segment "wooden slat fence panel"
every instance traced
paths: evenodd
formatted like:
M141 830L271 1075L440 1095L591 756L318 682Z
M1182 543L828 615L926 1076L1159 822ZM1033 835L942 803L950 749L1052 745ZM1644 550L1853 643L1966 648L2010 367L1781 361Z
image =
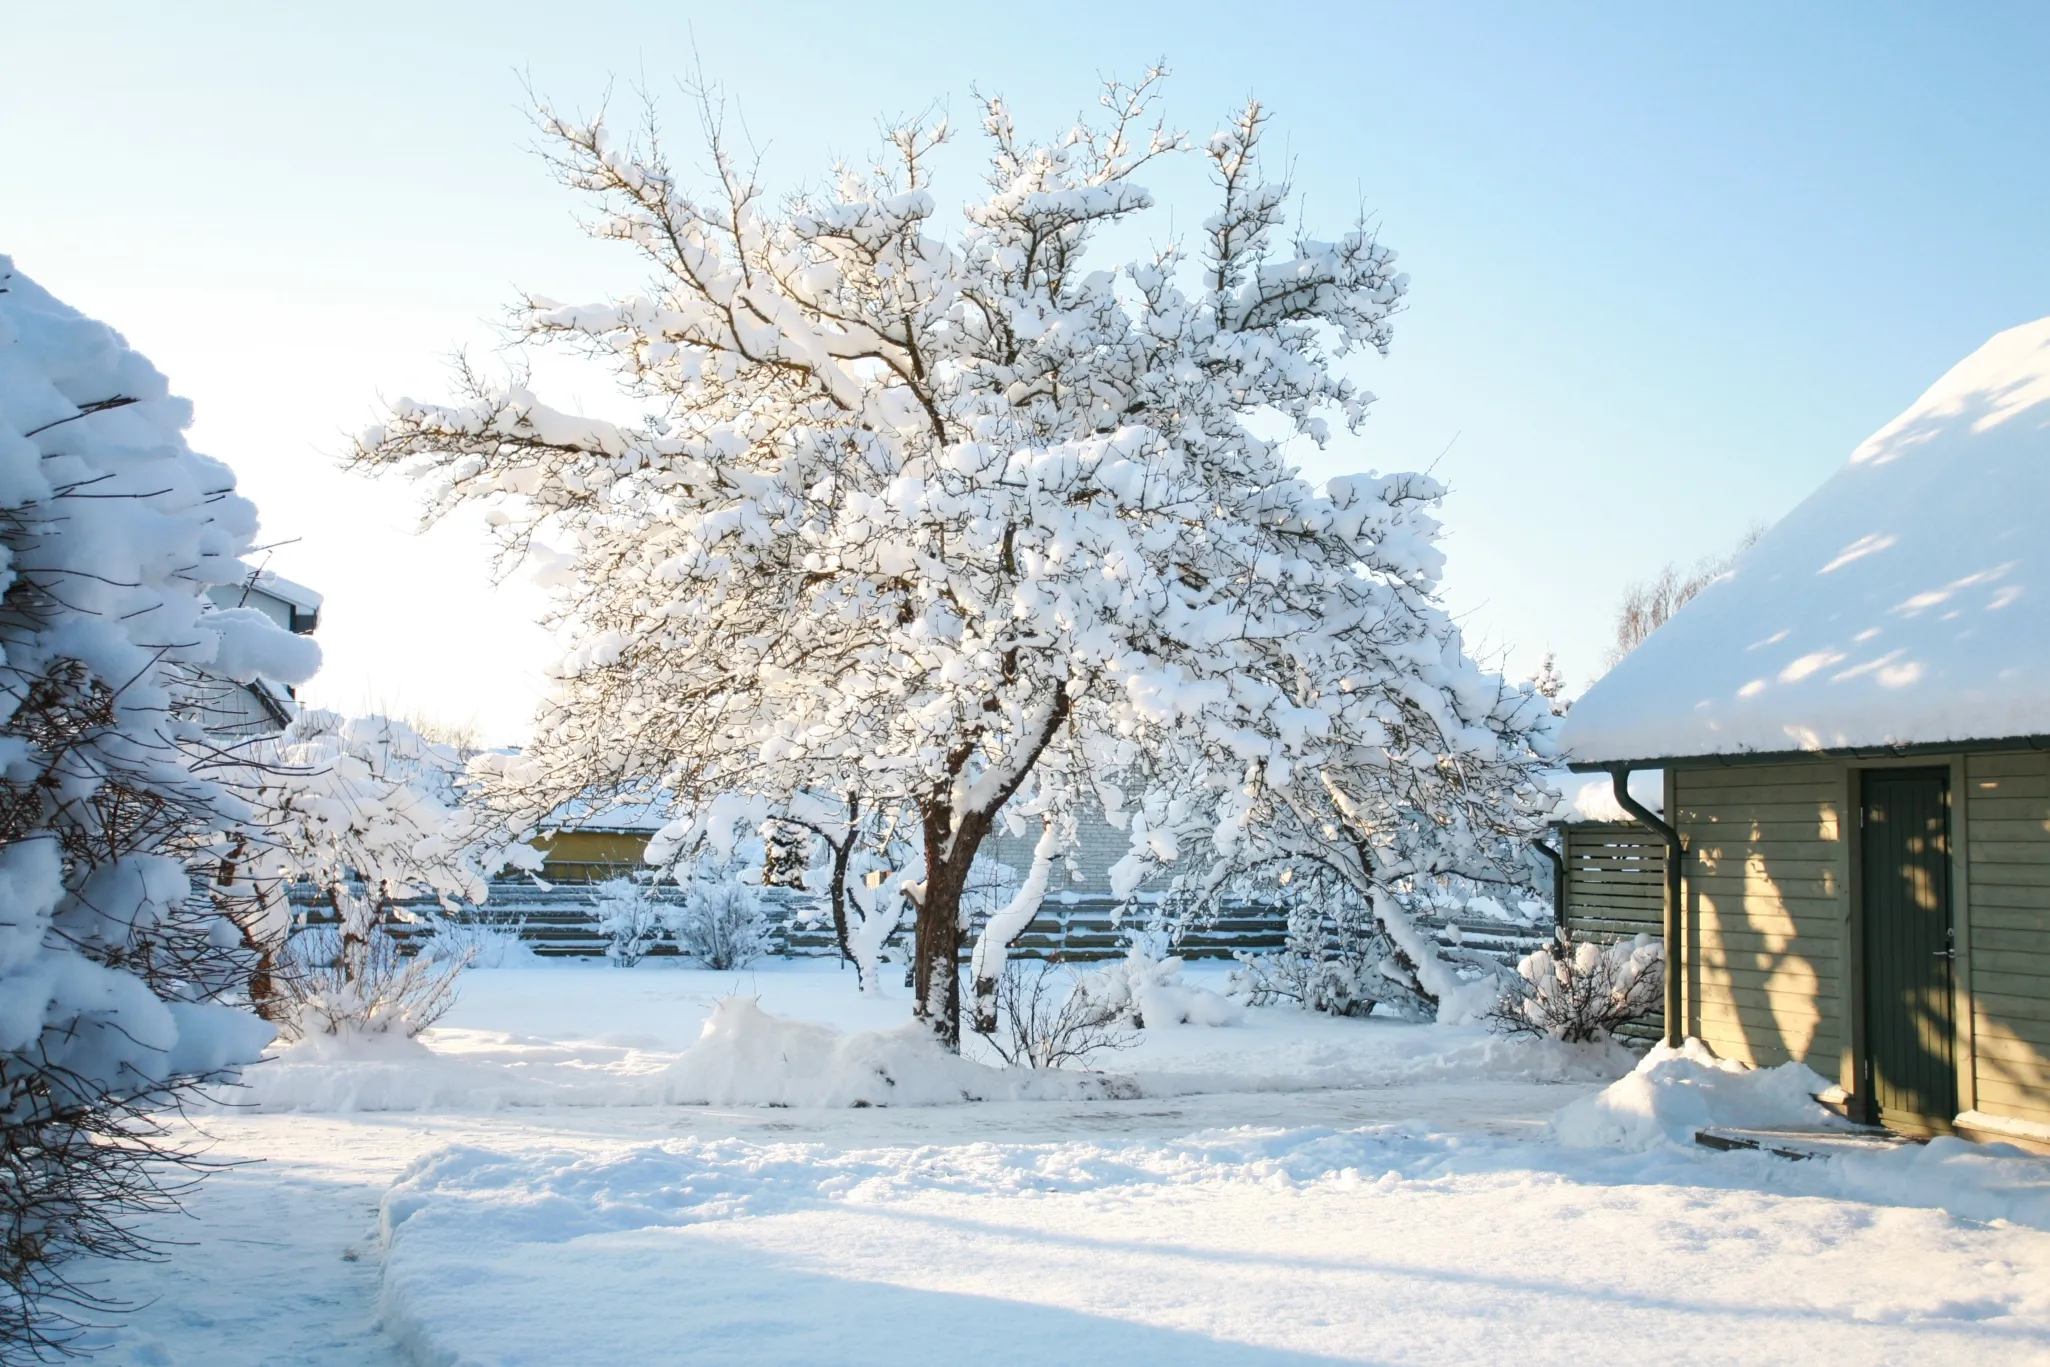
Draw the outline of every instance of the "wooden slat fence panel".
M494 882L484 906L459 908L453 918L462 923L515 928L537 955L548 957L603 957L608 942L592 916L593 889L587 885L537 886L511 880ZM1091 962L1124 957L1131 931L1144 923L1128 913L1121 926L1113 916L1118 904L1111 897L1082 897L1066 902L1050 900L1020 936L1010 953L1020 958L1059 962ZM1250 904L1227 905L1214 919L1188 929L1174 951L1189 961L1229 960L1239 953L1259 954L1281 949L1287 940L1287 916L1284 908ZM1424 916L1419 923L1442 945L1463 947L1507 966L1547 941L1549 927L1464 916ZM794 957L833 957L837 952L830 918L821 899L806 893L777 888L764 890L772 926L772 953ZM292 889L292 900L311 925L332 920L309 886ZM681 902L682 890L672 885L658 885L650 891L662 902ZM390 928L404 941L429 932L395 919ZM649 949L648 957L675 957L677 947L665 939ZM901 960L909 926L889 942Z
M1644 934L1663 939L1666 845L1654 832L1634 822L1568 824L1560 828L1565 866L1562 924L1572 939L1609 944ZM1625 1039L1653 1042L1664 1035L1663 1012L1657 1012L1618 1031Z

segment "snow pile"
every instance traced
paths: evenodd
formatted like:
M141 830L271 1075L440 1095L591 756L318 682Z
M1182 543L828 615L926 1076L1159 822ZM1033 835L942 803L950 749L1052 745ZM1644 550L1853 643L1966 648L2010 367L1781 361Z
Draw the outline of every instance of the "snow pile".
M698 1043L679 1059L666 1082L672 1099L687 1102L818 1107L943 1104L998 1099L1068 1099L1116 1094L1130 1089L1100 1075L992 1068L944 1050L924 1024L912 1022L892 1030L842 1033L828 1026L774 1016L762 1010L755 998L734 996L717 1003Z
M1832 1187L1846 1197L1888 1206L1936 1206L1960 1218L1985 1222L2002 1221L2050 1232L2050 1160L2004 1144L1981 1144L1947 1136L1889 1151L1833 1155L1827 1160Z
M1843 748L2039 735L2050 731L2050 693L2042 683L2050 657L2050 550L2042 534L2042 510L2050 504L2050 318L2000 333L1945 375L1909 409L1857 448L1845 466L1581 698L1562 725L1560 745L1580 762Z
M324 1113L364 1111L479 1112L542 1106L607 1107L707 1104L851 1106L1134 1094L1160 1098L1237 1092L1288 1093L1343 1088L1475 1083L1606 1083L1630 1069L1637 1057L1618 1044L1571 1046L1552 1039L1505 1038L1482 1029L1338 1019L1286 1009L1251 1009L1240 1027L1227 1030L1148 1029L1120 1063L1122 1077L999 1069L934 1050L909 1026L843 1030L769 1013L751 998L728 997L703 1009L687 1004L691 983L731 981L731 975L667 972L654 981L684 985L652 1012L616 1011L610 1033L581 1033L512 1004L536 991L535 979L512 970L466 977L468 998L506 998L502 1015L530 1022L527 1030L436 1027L419 1040L303 1040L252 1071L222 1102L239 1108ZM547 967L546 990L577 997L577 987L617 985L619 972ZM816 1012L819 975L792 974L789 986L767 974L760 980L796 1011ZM690 1023L694 1008L704 1017L704 1035L688 1048L670 1048L652 1032ZM881 1010L843 1014L880 1025L895 1013Z
M1236 1092L1292 1093L1328 1089L1423 1087L1493 1082L1536 1085L1606 1083L1627 1072L1638 1061L1634 1052L1612 1041L1575 1045L1533 1036L1506 1037L1482 1027L1454 1027L1393 1021L1346 1020L1281 1008L1252 1008L1244 1030L1148 1032L1123 1065L1144 1096L1157 1098ZM1329 1024L1331 1029L1294 1032L1276 1028L1281 1022Z
M1582 1148L1617 1146L1640 1151L1668 1143L1691 1145L1698 1130L1712 1126L1747 1128L1854 1128L1814 1099L1832 1084L1803 1064L1791 1062L1769 1069L1753 1069L1737 1061L1717 1058L1700 1039L1689 1038L1677 1051L1661 1041L1635 1070L1598 1094L1583 1098L1562 1109L1552 1120L1552 1132L1561 1144Z
M478 1037L475 1032L436 1032L435 1047L399 1037L309 1037L252 1072L228 1103L273 1111L473 1111L525 1106L738 1105L825 1108L940 1105L993 1100L1072 1100L1136 1094L1130 1081L1094 1073L995 1068L947 1052L916 1022L885 1030L845 1030L770 1014L752 997L728 996L715 1004L696 1043L681 1053L662 1052L646 1039L556 1042L521 1036Z
M269 1112L487 1112L526 1107L627 1107L696 1104L843 1106L1133 1095L1161 1098L1222 1093L1294 1093L1329 1089L1493 1082L1536 1084L1606 1083L1631 1067L1636 1055L1616 1044L1574 1046L1545 1038L1507 1038L1478 1029L1344 1020L1339 1031L1280 1029L1329 1021L1293 1010L1254 1011L1246 1028L1231 1030L1148 1030L1115 1079L1092 1074L1000 1069L927 1049L914 1027L844 1032L751 1009L766 1022L734 1023L735 1006L717 1038L684 1051L665 1050L653 1037L628 1033L558 1040L517 1033L436 1028L419 1041L400 1038L304 1040L253 1070L222 1103ZM767 1056L774 1059L775 1073L752 1077L746 1066ZM550 967L550 976L573 978L576 971Z
M271 1112L492 1112L514 1107L659 1105L669 1100L662 1080L675 1056L623 1043L543 1040L529 1036L436 1029L428 1042L399 1033L328 1035L316 1031L244 1074L241 1086L216 1096L222 1106Z

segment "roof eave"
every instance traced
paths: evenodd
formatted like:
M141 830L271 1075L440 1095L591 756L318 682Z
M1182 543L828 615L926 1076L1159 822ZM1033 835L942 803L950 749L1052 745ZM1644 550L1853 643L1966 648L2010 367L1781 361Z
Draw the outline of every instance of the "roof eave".
M2050 751L2050 735L2032 735L2000 738L1966 738L1908 744L1812 749L1656 756L1624 760L1568 761L1567 770L1577 773L1603 773L1618 769L1647 769L1677 766L1735 766L1811 760L1895 759L1971 751Z

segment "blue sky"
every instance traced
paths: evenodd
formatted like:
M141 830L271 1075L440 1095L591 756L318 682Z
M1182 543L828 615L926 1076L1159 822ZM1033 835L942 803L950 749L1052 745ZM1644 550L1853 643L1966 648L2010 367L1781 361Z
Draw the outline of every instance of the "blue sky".
M965 131L940 197L971 192L973 87L1007 95L1028 127L1061 128L1092 98L1098 78L1167 58L1169 118L1201 135L1249 93L1270 104L1311 225L1336 229L1365 204L1414 279L1392 356L1353 368L1383 398L1362 435L1302 455L1311 474L1431 465L1449 481L1447 594L1473 638L1525 673L1552 646L1576 688L1597 671L1623 583L1725 548L1752 522L1776 519L1949 366L1997 330L2050 313L2049 7L1858 5L1332 5L739 6L601 5L118 6L16 2L5 25L11 78L0 90L0 249L61 296L123 328L199 406L194 442L235 465L282 547L275 566L327 592L329 669L313 694L342 706L391 703L517 735L547 643L528 625L532 592L490 589L481 536L468 524L411 538L406 491L335 471L331 457L382 394L439 395L450 349L491 345L490 322L521 287L567 299L634 287L631 260L578 234L575 201L534 160L520 73L564 108L593 108L610 85L621 114L641 81L666 100L678 143L689 128L673 83L697 56L736 104L776 186L820 178L834 157L868 151L878 117L943 107ZM1155 238L1208 212L1194 166L1158 175ZM566 371L561 391L595 408L612 400Z

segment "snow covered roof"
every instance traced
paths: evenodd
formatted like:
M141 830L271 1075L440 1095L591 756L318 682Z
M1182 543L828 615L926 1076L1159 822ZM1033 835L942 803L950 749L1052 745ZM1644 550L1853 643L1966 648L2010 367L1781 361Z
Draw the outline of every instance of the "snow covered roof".
M1701 756L1889 747L2050 735L2050 318L2000 333L1950 371L1901 415L1859 446L1843 468L1740 557L1736 564L1587 691L1567 716L1560 739L1575 764Z
M670 822L673 799L665 790L650 798L592 797L573 799L554 809L541 824L544 829L633 832L657 832Z
M1605 774L1577 774L1563 769L1544 773L1545 780L1562 794L1562 801L1552 814L1555 820L1569 823L1592 822L1620 822L1636 820L1616 799L1610 778ZM1630 773L1628 787L1632 797L1653 812L1662 814L1664 792L1663 771L1658 769L1636 769Z
M308 613L317 613L324 601L323 594L278 575L273 571L266 569L258 572L255 582L256 587Z

